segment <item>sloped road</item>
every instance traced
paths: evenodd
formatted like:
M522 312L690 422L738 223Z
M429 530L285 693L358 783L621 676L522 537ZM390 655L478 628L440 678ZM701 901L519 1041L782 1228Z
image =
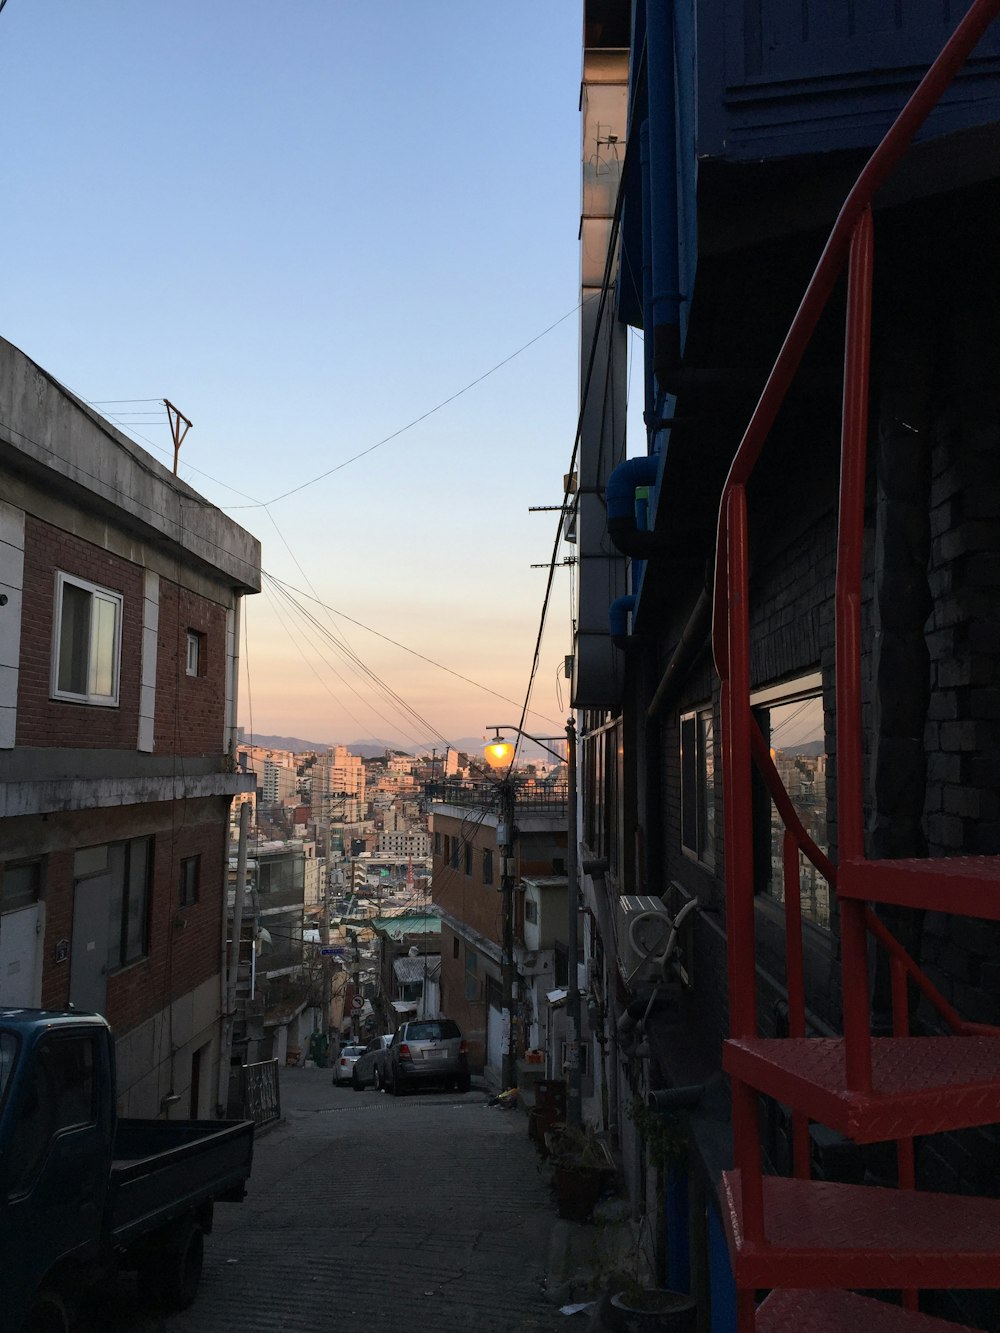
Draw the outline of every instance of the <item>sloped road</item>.
M463 1096L427 1090L401 1098L332 1088L327 1070L282 1070L283 1121L258 1138L249 1196L242 1205L218 1205L213 1234L208 1238L202 1288L191 1310L168 1316L145 1313L133 1285L123 1278L112 1326L120 1333L273 1333L277 1330L418 1333L568 1333L566 1320L544 1298L543 1287L556 1212L539 1172L523 1114L489 1107L481 1090Z

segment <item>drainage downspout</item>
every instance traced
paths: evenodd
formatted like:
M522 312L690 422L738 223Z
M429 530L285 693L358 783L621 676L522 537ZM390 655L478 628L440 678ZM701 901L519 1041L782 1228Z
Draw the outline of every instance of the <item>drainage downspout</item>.
M617 548L625 554L646 560L660 549L661 541L655 533L639 529L636 514L636 488L654 485L657 477L660 458L656 455L646 455L625 460L614 469L608 479L606 489L608 533Z
M711 627L712 611L712 596L707 588L703 588L667 665L646 714L648 720L654 720L672 704L681 685L699 653L704 648Z
M616 599L609 605L609 626L612 643L617 649L625 651L634 645L634 641L630 633L628 625L628 616L635 608L636 598L634 594L627 594Z
M606 999L607 1013L605 1022L608 1050L605 1054L605 1067L608 1092L608 1132L615 1144L620 1147L619 1090L618 1064L619 1060L618 1027L619 1007L617 998L618 964L616 944L607 896L607 883L605 876L609 865L605 859L583 859L580 864L580 872L592 878L599 930L604 946L606 977Z
M650 168L650 140L648 116L641 124L639 134L640 148L642 232L642 306L644 409L643 417L647 430L647 448L651 448L657 416L655 401L653 318L653 263Z
M668 392L676 392L680 357L680 302L675 75L674 58L674 6L672 0L646 0L647 39L647 89L649 124L649 173L652 240L652 334L654 375L661 388Z

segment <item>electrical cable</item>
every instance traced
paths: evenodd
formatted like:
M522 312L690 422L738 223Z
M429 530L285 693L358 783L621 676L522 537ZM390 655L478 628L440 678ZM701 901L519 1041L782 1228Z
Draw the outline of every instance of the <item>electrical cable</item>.
M460 389L395 431L363 450L313 478L269 500L265 504L274 504L313 485L373 452L438 412L495 373L577 312L584 303L580 303L495 365Z
M563 500L565 507L577 461L584 417L591 387L605 308L612 285L612 275L624 200L624 185L629 154L634 153L638 122L634 119L629 128L624 159L611 221L604 271L578 416ZM530 673L518 728L519 738L507 770L508 776L513 768L521 738L520 733L529 708L531 693L539 665L541 645L562 535L562 519L560 515L551 555ZM639 77L646 59L645 40L640 54Z

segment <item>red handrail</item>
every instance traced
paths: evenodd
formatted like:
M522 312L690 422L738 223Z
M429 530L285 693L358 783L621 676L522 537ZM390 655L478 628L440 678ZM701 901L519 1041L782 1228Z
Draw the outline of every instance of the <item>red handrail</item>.
M733 460L721 497L716 557L712 639L715 662L722 684L722 763L727 855L726 861L731 1031L735 1037L756 1033L754 947L749 710L749 641L746 485L847 258L851 258L845 360L841 528L838 567L838 787L840 855L863 855L858 614L867 414L872 248L870 208L877 192L992 21L1000 14L1000 0L975 0L860 174L839 214ZM848 1082L855 1089L871 1089L867 986L844 986ZM865 918L863 906L841 901L842 946L845 975L864 976Z

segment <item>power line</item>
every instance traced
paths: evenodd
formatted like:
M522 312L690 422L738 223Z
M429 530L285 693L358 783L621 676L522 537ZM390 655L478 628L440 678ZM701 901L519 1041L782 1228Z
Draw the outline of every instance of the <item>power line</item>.
M444 665L355 619L343 612L324 603L317 598L313 597L324 609L409 654L460 680L494 696L502 701L517 705L518 701L510 698ZM277 578L265 570L261 572L272 582L301 596L308 598L307 594ZM560 725L556 720L540 713L531 714L554 725Z
M383 438L333 467L289 490L263 503L265 507L287 498L321 481L375 451L438 412L495 373L577 312L582 302L576 306L475 379L434 406ZM245 506L227 506L233 509Z
M563 500L564 506L568 501L581 438L584 415L587 405L600 338L603 315L612 284L611 279L624 199L624 191L629 153L634 153L638 129L638 118L634 118L629 129L610 230L604 271L586 372ZM553 545L530 673L519 723L519 731L523 725L529 709L531 693L539 665L541 645L563 529L563 520L560 516ZM646 45L644 40L636 78L641 78L646 58ZM517 753L516 745L507 772L512 770Z

